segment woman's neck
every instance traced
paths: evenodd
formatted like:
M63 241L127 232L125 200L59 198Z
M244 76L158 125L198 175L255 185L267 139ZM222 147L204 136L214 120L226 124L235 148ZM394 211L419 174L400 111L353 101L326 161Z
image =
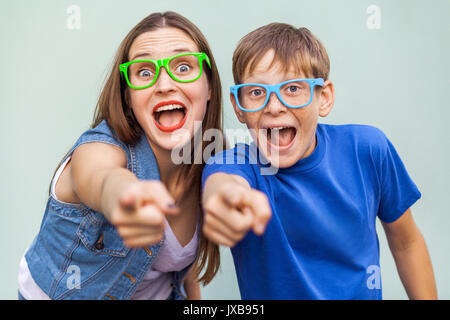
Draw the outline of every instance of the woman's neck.
M171 150L167 150L155 145L148 140L150 145L155 156L158 165L161 183L162 181L166 187L171 194L176 197L177 192L176 183L181 173L182 166L176 164L172 161L171 154L172 154Z

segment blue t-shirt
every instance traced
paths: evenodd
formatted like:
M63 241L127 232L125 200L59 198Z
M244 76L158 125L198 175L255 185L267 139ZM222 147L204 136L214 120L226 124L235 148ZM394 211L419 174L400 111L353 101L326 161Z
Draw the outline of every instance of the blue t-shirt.
M251 187L267 194L272 210L272 217L263 236L257 236L251 230L232 250L238 282L242 299L382 299L379 260L379 245L376 230L376 216L384 222L394 222L420 198L421 194L409 176L393 145L379 129L362 125L332 125L318 124L316 133L317 145L312 154L291 167L279 169L275 174L262 173L263 166L261 161L254 157L254 145L239 144L234 148L218 154L210 159L203 172L203 186L208 176L217 172L239 175L248 181Z

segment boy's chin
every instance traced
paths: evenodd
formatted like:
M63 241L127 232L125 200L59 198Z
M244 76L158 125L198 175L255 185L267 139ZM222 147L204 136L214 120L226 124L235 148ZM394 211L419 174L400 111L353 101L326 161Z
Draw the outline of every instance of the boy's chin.
M302 155L292 154L288 154L281 152L277 152L279 151L275 149L265 150L259 147L260 153L261 151L265 159L265 162L269 162L272 167L283 169L284 168L288 168L292 166L297 163L300 159Z
M284 168L288 168L294 165L299 159L294 158L286 156L282 156L274 157L270 156L269 159L270 162L272 166L278 168L282 169Z

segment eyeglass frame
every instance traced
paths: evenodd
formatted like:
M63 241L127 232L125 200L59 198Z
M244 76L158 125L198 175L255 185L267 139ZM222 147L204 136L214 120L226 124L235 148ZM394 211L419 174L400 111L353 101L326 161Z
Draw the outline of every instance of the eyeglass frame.
M138 90L147 88L151 86L155 83L158 78L160 72L160 68L164 67L166 71L172 79L178 82L185 83L192 82L197 80L201 77L203 70L203 61L205 61L211 69L211 63L209 58L207 54L202 52L188 52L175 55L167 58L155 60L147 59L143 59L130 61L119 65L119 69L122 75L125 79L127 83L130 88ZM198 76L192 80L182 80L178 79L174 76L170 70L169 65L170 61L175 58L187 55L193 55L198 58L200 71ZM137 63L138 62L150 62L155 64L156 68L154 79L147 85L141 87L137 87L133 86L129 80L127 71L130 64Z
M323 87L324 83L324 78L314 78L312 79L298 79L290 80L276 84L272 85L261 84L257 83L247 83L236 85L230 86L230 92L234 95L237 106L243 111L248 112L254 112L262 110L267 104L272 94L275 93L279 100L282 104L289 108L295 108L293 109L304 107L310 104L313 98L314 92L314 86L318 85ZM283 85L294 82L298 82L299 81L305 81L309 83L311 92L310 99L307 103L299 106L292 106L287 104L283 99L280 94L280 89ZM245 86L257 86L261 87L265 89L267 93L266 99L262 106L256 109L246 109L240 105L238 94L239 89Z

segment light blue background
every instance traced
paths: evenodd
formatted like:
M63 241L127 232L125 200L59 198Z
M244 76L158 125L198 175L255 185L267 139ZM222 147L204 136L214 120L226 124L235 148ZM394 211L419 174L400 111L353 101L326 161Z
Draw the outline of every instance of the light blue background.
M0 5L1 64L0 93L1 167L0 236L0 299L17 299L17 269L21 256L38 231L44 210L51 177L59 161L81 133L89 127L100 90L119 43L132 27L151 12L171 10L181 13L197 25L209 40L220 71L224 94L225 128L243 128L236 120L228 99L228 87L233 84L231 72L231 58L236 43L243 35L260 26L275 21L308 27L326 45L331 61L331 78L336 88L336 104L330 116L319 121L332 124L353 123L371 124L383 130L395 145L407 168L422 193L422 198L413 208L414 217L426 240L432 259L440 298L450 299L450 245L449 174L448 165L450 161L448 123L450 119L449 87L450 27L450 1L327 0L227 1L126 1L47 0L31 1L2 1ZM229 249L222 249L222 271L202 292L204 299L240 299ZM396 271L382 228L378 223L381 251L381 261L384 295L385 299L403 299L407 298ZM367 8L373 4L381 8L381 30L367 28ZM71 4L81 8L81 29L69 30L66 23L69 15L66 11Z

